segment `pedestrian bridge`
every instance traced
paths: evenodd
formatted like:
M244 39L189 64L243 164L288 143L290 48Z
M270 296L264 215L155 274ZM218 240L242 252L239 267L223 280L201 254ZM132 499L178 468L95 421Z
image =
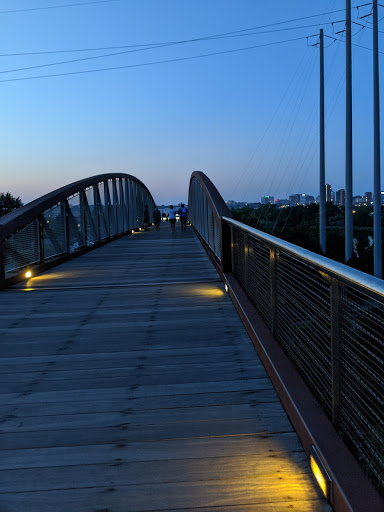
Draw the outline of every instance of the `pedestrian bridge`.
M131 175L115 174L96 176L59 189L0 219L0 304L1 387L0 420L0 512L92 512L187 511L280 512L383 511L384 465L383 361L384 289L381 281L234 221L213 184L201 173L192 174L189 193L190 228L171 234L168 223L162 222L160 231L142 231L144 204L152 211L155 204L147 187Z

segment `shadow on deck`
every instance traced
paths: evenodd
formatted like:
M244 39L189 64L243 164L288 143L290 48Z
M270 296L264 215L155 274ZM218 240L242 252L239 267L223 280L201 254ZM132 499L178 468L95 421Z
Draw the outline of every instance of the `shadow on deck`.
M262 512L290 510L300 512L331 511L319 495L309 469L307 458L228 295L216 272L192 230L171 235L168 223L163 223L160 231L141 232L118 240L64 264L0 294L1 384L3 392L0 414L2 444L0 454L1 512L92 511L123 512L165 510Z

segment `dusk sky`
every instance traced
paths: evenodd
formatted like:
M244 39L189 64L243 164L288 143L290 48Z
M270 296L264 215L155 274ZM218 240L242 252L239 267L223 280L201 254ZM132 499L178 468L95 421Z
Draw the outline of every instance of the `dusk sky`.
M1 42L0 60L1 144L1 169L0 192L10 192L26 203L65 184L90 176L107 172L124 172L134 175L146 184L158 205L186 201L191 172L199 170L207 174L226 200L259 201L262 194L283 198L295 193L319 194L318 176L319 168L319 61L318 36L321 26L326 36L326 179L334 190L344 188L345 100L345 45L344 40L345 0L339 0L103 0L2 0L0 4ZM353 49L354 195L373 190L372 30L369 6L357 7L367 3L353 1ZM384 68L381 62L380 86L383 93ZM384 51L383 36L380 32L380 50ZM379 19L384 18L384 9L379 6ZM384 32L384 19L378 28Z

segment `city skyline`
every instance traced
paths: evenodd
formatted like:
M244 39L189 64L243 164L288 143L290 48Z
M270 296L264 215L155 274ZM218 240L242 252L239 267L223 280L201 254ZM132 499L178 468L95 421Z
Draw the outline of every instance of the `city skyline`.
M259 201L251 201L243 202L230 199L226 200L227 205L232 205L239 204L243 205L266 204L288 204L292 205L307 204L313 202L319 203L320 198L319 194L317 197L301 192L295 194L291 194L288 198L284 197L275 198L275 196L261 196ZM345 188L333 190L330 184L326 183L326 202L333 202L345 207ZM352 198L354 204L361 204L373 206L373 191L365 191L364 194L354 194ZM384 191L381 191L381 204L384 204Z

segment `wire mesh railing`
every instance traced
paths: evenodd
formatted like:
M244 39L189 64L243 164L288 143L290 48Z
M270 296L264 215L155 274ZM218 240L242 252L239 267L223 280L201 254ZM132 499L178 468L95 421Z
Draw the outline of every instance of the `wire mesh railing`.
M210 210L205 205L211 202L197 176L191 183L189 200L191 222L214 254L228 255L224 264L218 255L223 272L231 272L298 371L370 478L383 493L384 491L384 286L381 280L311 252L240 223L227 216L215 217L217 223L221 222L221 236L227 228L227 234L212 245Z
M63 187L14 211L0 219L0 278L6 279L32 265L44 263L55 258L62 257L98 243L129 232L144 225L144 209L147 204L151 217L155 205L149 190L135 177L120 173L95 176Z
M336 427L371 479L380 489L384 490L384 351L384 287L382 281L246 226L228 218L222 219L231 227L232 271L254 306L264 320Z

